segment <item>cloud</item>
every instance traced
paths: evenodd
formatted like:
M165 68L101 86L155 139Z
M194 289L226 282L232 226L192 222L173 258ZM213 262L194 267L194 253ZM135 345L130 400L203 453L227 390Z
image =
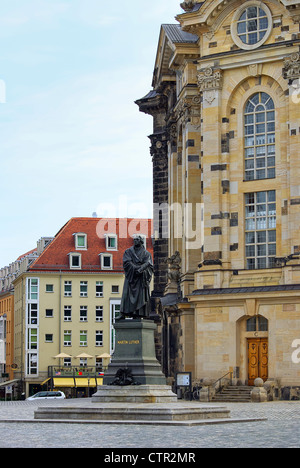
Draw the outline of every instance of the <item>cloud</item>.
M0 3L0 38L4 37L0 61L1 77L6 83L6 104L0 105L1 117L0 121L1 141L0 152L2 193L10 194L1 203L0 264L12 262L22 251L30 250L40 236L54 234L71 216L90 216L102 202L116 204L120 197L127 197L132 216L144 204L152 208L152 166L147 135L152 133L152 117L140 113L134 101L147 94L151 86L153 68L160 24L173 21L174 15L179 12L178 0L140 0L105 2L97 0L13 0Z

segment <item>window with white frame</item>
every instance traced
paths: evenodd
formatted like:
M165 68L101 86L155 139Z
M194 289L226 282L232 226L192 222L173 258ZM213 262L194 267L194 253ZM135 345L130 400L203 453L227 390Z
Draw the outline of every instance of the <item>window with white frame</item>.
M38 371L38 357L36 353L28 353L27 356L27 365L26 372L27 370L27 375L37 375Z
M87 297L88 295L88 282L86 281L81 281L80 284L80 297Z
M46 284L46 293L53 293L54 291L54 285L52 284Z
M75 246L76 250L86 250L87 248L87 234L83 233L76 233L75 235L74 233L75 241Z
M82 322L86 322L88 319L87 315L88 313L88 307L86 306L80 306L80 321Z
M69 253L69 261L70 269L81 269L81 254L75 253Z
M46 309L45 312L45 317L48 318L53 318L54 314L54 313L53 309Z
M256 269L271 268L275 266L276 250L276 191L266 191L264 192L249 193L245 195L245 204L246 226L245 240L247 269Z
M103 281L97 281L96 284L96 297L103 297Z
M64 296L67 297L71 297L72 295L72 281L64 281Z
M26 347L26 375L37 375L38 371L39 329L39 280L36 278L28 278L27 282L26 301Z
M112 294L119 294L119 285L112 285L112 289L111 290Z
M245 136L245 181L251 180L270 178L275 178L275 107L273 99L266 93L260 92L253 95L247 102L245 108L244 120Z
M27 317L27 325L37 325L38 323L38 304L36 303L29 303L27 307L28 312Z
M39 287L38 280L39 279L33 278L29 278L28 281L28 301L31 301L38 300Z
M96 344L94 344L98 347L102 347L103 345L103 331L98 331L100 330L96 331Z
M64 308L64 320L65 322L70 321L72 321L72 306L68 305L65 305Z
M100 261L101 269L104 270L111 270L113 267L113 258L111 254L102 254L104 253L100 254Z
M96 322L103 322L103 306L96 306Z
M27 349L30 350L37 350L38 348L38 330L35 328L29 328L28 331L28 342Z
M64 333L64 346L68 347L72 345L72 331L70 330L65 330Z
M86 347L87 345L87 330L81 330L80 333L80 346L82 346Z
M106 250L117 250L118 246L118 238L116 234L108 234L105 236L106 242Z

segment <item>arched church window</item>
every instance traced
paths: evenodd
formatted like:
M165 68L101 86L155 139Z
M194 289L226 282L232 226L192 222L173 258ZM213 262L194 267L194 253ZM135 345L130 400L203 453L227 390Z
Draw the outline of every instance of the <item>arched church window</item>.
M275 107L273 99L266 93L260 92L253 95L247 102L245 107L244 118L245 146L245 181L251 180L271 178L275 178Z
M261 332L268 331L268 321L265 317L261 316L256 316L249 318L246 323L246 331L249 332L254 332L259 331Z

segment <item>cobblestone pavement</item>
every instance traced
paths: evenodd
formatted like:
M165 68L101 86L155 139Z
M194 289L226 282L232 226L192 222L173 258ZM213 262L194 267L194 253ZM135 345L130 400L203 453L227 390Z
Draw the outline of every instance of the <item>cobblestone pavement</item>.
M248 418L252 417L267 418L267 421L249 422L203 426L181 427L122 425L77 424L29 422L33 418L34 410L39 406L49 406L49 402L45 401L35 402L23 401L21 402L0 402L0 448L128 448L166 448L170 449L215 448L300 448L300 402L239 403L226 403L222 405L230 409L232 418ZM50 403L55 405L82 404L89 401L80 399L59 401ZM215 403L209 406L221 406ZM21 422L11 422L17 419Z

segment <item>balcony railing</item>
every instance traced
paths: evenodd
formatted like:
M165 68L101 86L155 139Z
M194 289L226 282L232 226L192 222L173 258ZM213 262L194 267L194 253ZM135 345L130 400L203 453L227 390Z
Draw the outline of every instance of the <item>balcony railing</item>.
M101 368L93 366L63 366L65 367L57 366L48 366L48 378L61 377L87 377L85 378L94 377L99 377L103 376L104 372L107 368L103 366Z

